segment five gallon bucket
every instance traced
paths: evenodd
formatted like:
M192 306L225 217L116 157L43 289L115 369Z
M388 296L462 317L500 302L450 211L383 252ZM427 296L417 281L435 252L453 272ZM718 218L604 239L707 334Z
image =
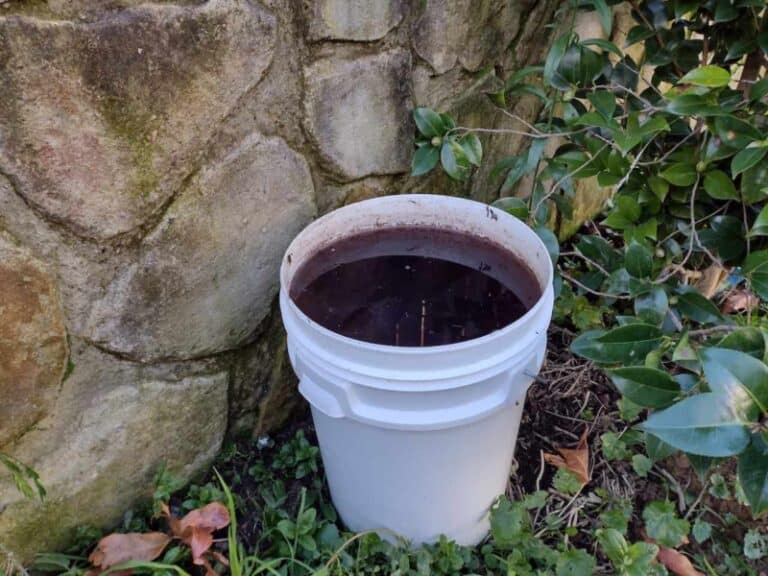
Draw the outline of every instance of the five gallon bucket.
M546 335L553 305L552 266L547 250L536 234L522 222L499 210L474 201L435 195L401 195L368 200L336 210L312 223L289 246L282 264L280 303L291 362L300 380L300 392L310 403L332 499L347 528L356 531L379 529L384 537L401 536L416 544L435 541L442 533L462 544L476 544L488 533L488 510L506 487L527 389L545 359ZM397 347L358 341L338 334L310 320L288 296L294 273L320 249L344 238L382 227L431 227L452 230L499 244L528 265L540 284L541 297L522 318L486 336L454 344L425 347Z

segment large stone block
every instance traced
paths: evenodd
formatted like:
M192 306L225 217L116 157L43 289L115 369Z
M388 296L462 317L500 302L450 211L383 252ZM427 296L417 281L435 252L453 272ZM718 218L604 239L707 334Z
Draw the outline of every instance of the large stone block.
M9 448L14 456L35 468L49 494L43 504L21 497L6 476L0 476L0 543L25 561L30 561L34 553L60 549L69 543L77 526L92 525L108 528L116 523L137 500L151 496L153 478L162 465L179 478L188 479L211 463L222 443L227 423L227 373L205 363L157 367L152 369L113 358L79 342L73 342L74 371L66 381L53 412Z
M169 209L156 229L144 240L138 262L119 272L100 300L94 304L86 333L89 339L114 352L144 361L201 357L237 347L248 341L267 314L277 289L278 270L282 255L290 241L315 214L313 182L306 161L278 138L266 138L254 133L229 153L201 171Z
M27 251L15 245L11 238L0 233L0 446L24 432L46 415L55 401L67 363L68 351L66 331L55 282L46 266Z
M105 12L114 11L149 3L145 0L12 0L0 0L0 7L3 15L24 15L51 20L56 19L75 19L83 21L90 21L102 17ZM172 4L182 6L203 4L207 0L154 0L155 4Z
M451 70L458 63L467 70L476 71L489 61L494 60L503 54L517 35L525 2L506 0L425 0L420 16L413 23L413 47L417 54L432 66L439 75Z
M363 41L377 40L384 36L402 20L405 12L405 0L314 0L308 4L309 28L310 38L315 40L328 39Z
M257 435L272 431L284 424L306 404L297 391L298 382L289 361L286 338L278 305L276 298L271 314L262 324L258 338L254 343L234 352L231 367L229 433L236 435L246 434Z
M323 161L327 167L348 181L366 176L400 173L409 171L413 134L413 128L410 118L411 101L409 83L411 58L408 52L395 50L371 55L361 56L334 54L320 59L305 69L307 93L305 106L307 129Z
M272 59L276 23L273 15L255 3L232 0L216 0L199 7L148 4L116 13L106 12L94 22L43 20L26 17L0 17L0 171L11 177L20 193L42 214L82 236L97 239L110 238L139 228L168 201L198 164L207 141L241 97L257 83Z

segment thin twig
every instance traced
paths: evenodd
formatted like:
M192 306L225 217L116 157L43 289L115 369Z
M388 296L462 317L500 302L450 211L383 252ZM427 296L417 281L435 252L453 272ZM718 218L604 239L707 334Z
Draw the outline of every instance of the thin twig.
M653 138L650 138L637 155L630 166L629 170L627 172L617 184L615 188L616 193L620 191L629 179L632 174L636 168L639 162L646 150L654 140Z
M598 263L584 255L577 247L573 251L561 252L560 256L562 257L575 256L579 257L589 264L594 267L606 276L610 276L610 273L602 266Z
M688 520L699 504L705 495L708 488L708 479L704 482L702 488L694 502L691 505L687 511L684 516L684 520Z
M700 180L700 175L698 172L692 189L690 203L690 219L691 235L689 239L689 244L687 253L682 262L677 265L669 272L656 279L653 283L656 284L661 284L673 276L680 270L684 269L685 264L687 263L691 256L693 251L694 241L698 239L696 232L695 220L695 200Z
M652 161L644 162L639 163L639 166L645 167L646 166L651 166L663 163L678 149L683 145L691 138L697 134L695 131L691 131L691 132L673 146L673 147L658 158Z
M664 478L670 482L676 493L678 497L678 504L679 512L682 513L686 511L685 495L681 485L678 482L671 474L662 468L658 468L659 471Z
M687 335L696 337L701 336L707 336L718 333L725 332L731 332L739 328L737 325L720 325L708 328L689 331Z
M545 202L553 195L557 192L558 188L567 180L575 176L596 160L599 156L609 145L606 144L585 162L578 167L578 168L562 177L551 186L550 191L539 200L532 211L533 214L537 214L540 207Z
M594 295L608 298L628 300L631 299L631 296L622 294L611 294L595 290L587 286L560 270L560 275L565 279L586 291Z

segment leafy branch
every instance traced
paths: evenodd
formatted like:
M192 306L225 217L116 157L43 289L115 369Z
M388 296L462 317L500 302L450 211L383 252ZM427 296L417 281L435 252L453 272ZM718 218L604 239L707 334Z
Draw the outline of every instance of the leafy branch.
M643 45L639 62L610 40L582 39L569 30L556 38L542 66L526 68L510 76L493 102L508 102L523 93L541 100L544 119L529 123L504 110L525 129L459 127L451 116L424 109L414 111L419 136L413 174L426 174L439 164L452 179L467 180L482 159L481 137L494 132L525 136L528 144L519 155L503 159L490 171L502 197L494 204L526 222L540 234L557 264L555 316L580 331L572 351L603 366L622 395L646 412L638 427L645 435L649 453L658 456L682 449L704 468L723 456L737 458L739 481L755 515L768 513L768 321L764 313L768 290L768 81L760 76L768 53L768 9L763 1L671 0L628 0L635 23L624 40L624 46ZM590 179L613 192L601 215L561 249L550 227L573 213L577 180ZM591 0L579 6L596 10L605 29L610 30L610 8L604 0ZM545 143L555 137L560 147L546 157ZM707 287L694 281L712 274L718 281ZM432 134L419 117L438 118ZM607 546L613 535L605 531L603 538ZM531 186L519 186L527 174Z

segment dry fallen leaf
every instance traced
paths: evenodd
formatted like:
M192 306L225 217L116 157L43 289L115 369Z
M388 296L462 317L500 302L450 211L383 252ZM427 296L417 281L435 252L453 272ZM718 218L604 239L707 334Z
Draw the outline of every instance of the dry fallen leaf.
M213 502L203 507L191 511L181 519L181 529L184 530L188 527L194 527L214 531L225 527L229 524L230 520L228 509L222 504L218 502Z
M587 438L589 429L587 428L582 435L576 448L572 449L562 448L558 448L560 455L548 454L544 454L545 461L557 467L562 467L567 469L575 475L583 485L590 481L589 462L589 450L587 444Z
M697 570L686 556L674 549L661 547L659 551L657 558L660 563L664 565L667 569L677 576L706 576Z
M702 275L693 282L693 286L706 298L711 299L718 290L720 286L728 276L729 271L718 264L714 263L704 270Z
M157 558L163 551L171 539L167 534L156 532L142 534L138 533L118 534L111 534L101 539L89 557L90 562L96 567L102 570L106 570L116 565L131 561L151 561Z
M213 532L227 526L230 521L228 509L222 503L214 502L203 507L193 510L180 519L173 516L167 505L163 505L163 513L168 519L169 525L174 536L179 539L190 547L194 564L204 566L207 574L215 574L204 555L208 552L213 543Z
M731 314L756 309L759 305L759 300L755 295L746 290L741 289L731 291L722 303L721 310L724 314Z

